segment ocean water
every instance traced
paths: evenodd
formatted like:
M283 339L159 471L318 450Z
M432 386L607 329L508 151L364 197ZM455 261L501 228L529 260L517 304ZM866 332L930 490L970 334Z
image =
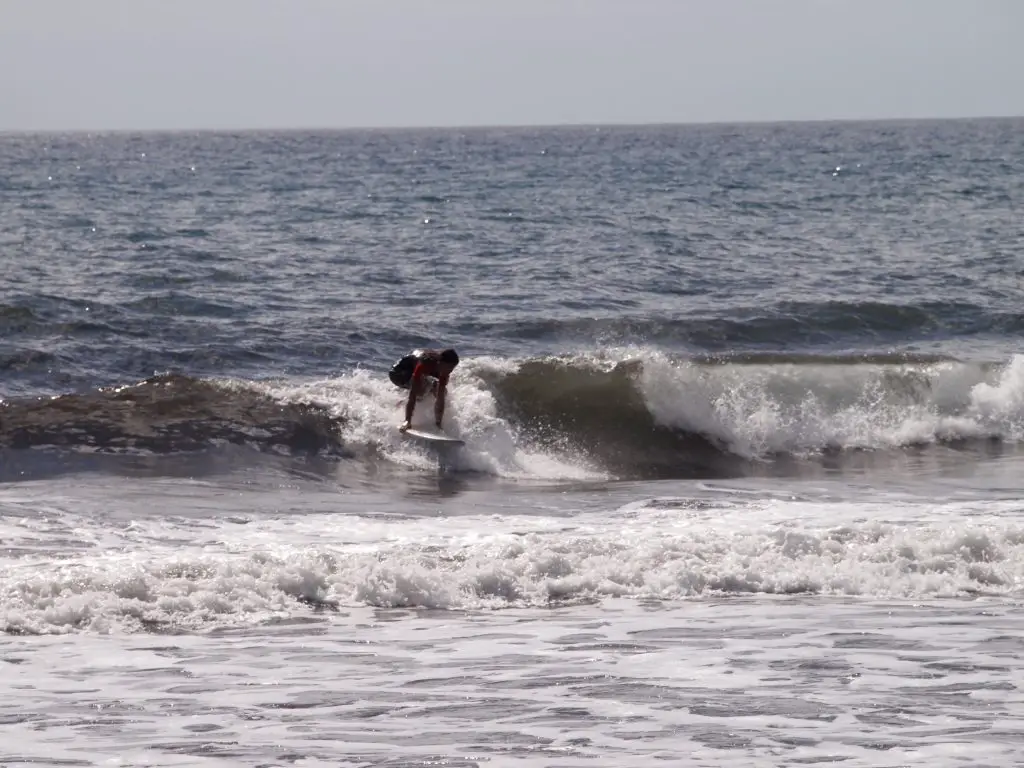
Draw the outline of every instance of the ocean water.
M2 135L0 147L0 766L578 766L1019 765L1024 741L1024 120L264 133ZM444 345L460 351L444 427L467 445L441 452L398 434L402 399L385 371L412 347ZM430 421L429 397L414 420Z

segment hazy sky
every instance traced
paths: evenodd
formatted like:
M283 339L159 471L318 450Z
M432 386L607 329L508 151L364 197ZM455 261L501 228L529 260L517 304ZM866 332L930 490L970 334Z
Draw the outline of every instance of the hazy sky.
M1002 115L1024 115L1024 0L362 0L0 0L0 129L144 129L628 123Z

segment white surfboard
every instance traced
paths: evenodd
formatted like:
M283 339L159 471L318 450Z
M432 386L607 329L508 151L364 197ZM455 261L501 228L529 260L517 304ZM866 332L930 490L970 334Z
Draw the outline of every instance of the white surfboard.
M440 431L435 430L411 428L404 431L404 434L411 437L424 441L439 445L444 445L459 446L464 445L464 441L460 439L451 437Z

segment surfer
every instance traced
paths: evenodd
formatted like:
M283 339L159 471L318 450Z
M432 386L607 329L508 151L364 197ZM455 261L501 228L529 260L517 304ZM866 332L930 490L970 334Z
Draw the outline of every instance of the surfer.
M416 402L428 391L435 396L435 423L440 430L445 407L446 393L449 377L459 362L459 357L454 349L449 348L441 350L416 350L402 358L393 365L389 373L390 380L401 389L410 389L405 411L405 420L399 430L404 431L410 428Z

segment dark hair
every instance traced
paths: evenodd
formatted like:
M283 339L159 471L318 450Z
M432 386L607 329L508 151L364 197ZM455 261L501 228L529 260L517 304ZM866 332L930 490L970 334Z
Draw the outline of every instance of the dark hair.
M440 361L443 363L449 364L453 366L457 366L459 362L459 357L454 349L449 348L441 351L440 356Z

